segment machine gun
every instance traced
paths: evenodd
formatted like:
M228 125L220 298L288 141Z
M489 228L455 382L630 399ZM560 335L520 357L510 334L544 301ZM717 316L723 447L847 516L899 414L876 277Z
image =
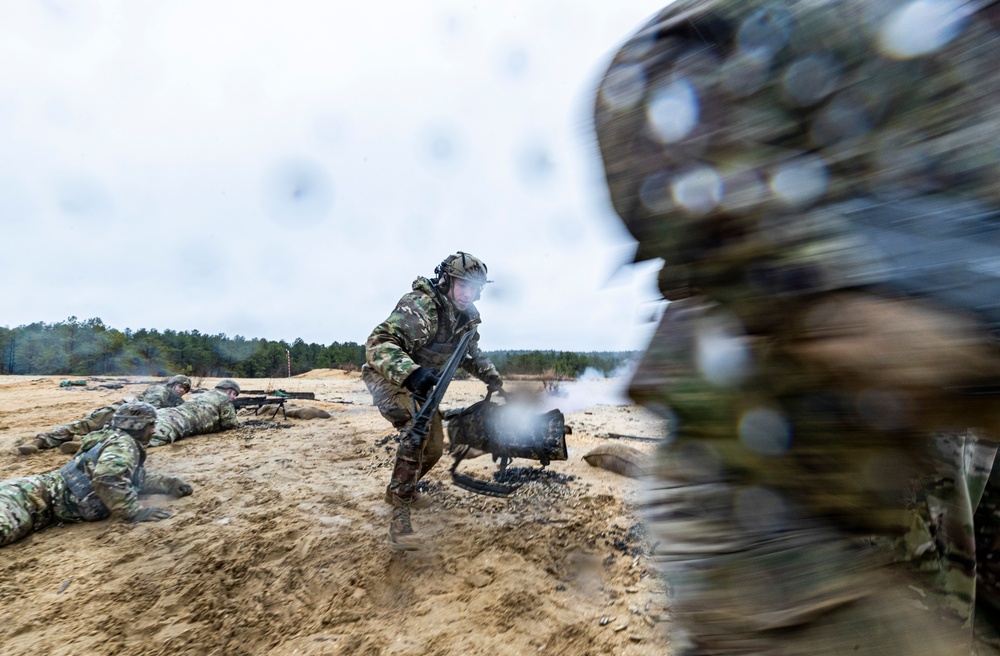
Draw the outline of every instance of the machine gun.
M246 408L254 408L254 415L257 415L260 409L267 405L276 404L277 406L269 419L273 420L280 409L284 419L288 419L285 413L285 403L288 397L268 397L264 395L261 396L240 396L233 400L233 405L237 412L241 409Z
M540 415L532 414L525 408L508 404L500 405L492 402L489 391L484 399L466 408L446 413L449 439L455 459L450 471L455 485L469 491L490 496L508 496L520 486L485 481L457 472L458 465L473 450L489 453L502 472L514 458L524 458L539 461L544 467L554 460L567 460L565 436L570 430L565 426L564 415L557 408Z

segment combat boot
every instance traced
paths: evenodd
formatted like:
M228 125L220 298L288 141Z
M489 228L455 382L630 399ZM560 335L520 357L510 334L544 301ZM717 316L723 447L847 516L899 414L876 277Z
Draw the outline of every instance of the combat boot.
M424 494L416 493L410 504L411 510L422 510L430 507L433 503L429 496ZM388 485L384 494L384 499L385 503L391 505L394 503L392 494Z
M60 452L67 454L73 454L77 453L80 449L83 444L79 441L69 441L61 444L59 447Z
M35 438L31 442L23 444L17 446L17 452L21 455L31 455L37 453L46 446L45 442L39 438Z
M389 544L391 549L398 551L412 551L421 549L423 545L419 536L413 531L410 516L410 503L397 501L394 505L389 531Z

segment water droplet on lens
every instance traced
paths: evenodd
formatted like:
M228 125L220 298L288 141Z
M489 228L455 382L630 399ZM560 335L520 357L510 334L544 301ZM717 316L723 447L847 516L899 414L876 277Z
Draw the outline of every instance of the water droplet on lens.
M675 177L671 185L671 193L675 203L692 214L700 215L709 212L718 205L722 196L722 180L713 167L703 166L683 173Z
M741 441L746 448L759 455L766 456L776 456L785 453L791 445L791 429L784 417L774 410L763 408L759 408L747 412L742 418L739 425L739 432Z
M647 107L647 116L655 135L664 143L674 143L684 138L697 126L699 119L699 103L696 91L692 84L683 78L654 91Z
M331 182L325 168L318 164L305 160L292 160L275 165L265 177L262 202L265 210L270 217L284 226L293 228L310 226L321 222L327 215L332 205L333 194Z
M722 68L720 82L723 88L736 97L746 97L760 90L768 81L770 74L770 64L768 60L751 53L740 53L726 61Z
M743 51L770 58L787 44L792 30L792 17L786 10L775 7L769 7L757 11L750 15L740 26L737 36L738 48Z
M782 165L777 168L771 178L770 185L773 193L787 205L795 207L805 207L820 199L826 192L828 184L828 174L826 165L821 158L813 156L803 156Z
M789 66L782 80L785 92L784 97L785 101L794 106L808 106L818 103L835 90L840 74L840 67L832 60L826 57L814 55L798 59Z
M928 54L938 50L955 38L962 30L966 12L961 3L956 0L914 0L890 14L885 20L879 32L879 47L888 56L899 59L907 59Z
M671 195L670 187L671 175L666 172L657 172L650 175L644 180L639 193L640 199L645 207L653 213L664 213L674 207Z
M601 87L601 92L604 99L613 110L620 111L631 109L641 100L645 91L646 79L644 67L638 63L630 63L616 66L608 73Z

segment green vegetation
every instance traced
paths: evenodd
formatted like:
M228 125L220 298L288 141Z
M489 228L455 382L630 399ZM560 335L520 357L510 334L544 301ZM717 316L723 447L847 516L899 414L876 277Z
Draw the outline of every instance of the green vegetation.
M364 345L352 342L335 342L326 346L297 339L293 342L202 334L198 331L119 330L106 326L98 317L81 321L74 317L54 324L34 323L13 328L0 327L0 374L61 375L163 375L174 373L213 377L283 377L287 375L286 349L290 355L292 375L319 368L358 369L364 362ZM630 352L495 351L487 353L502 374L545 375L574 378L590 367L608 374L635 355Z

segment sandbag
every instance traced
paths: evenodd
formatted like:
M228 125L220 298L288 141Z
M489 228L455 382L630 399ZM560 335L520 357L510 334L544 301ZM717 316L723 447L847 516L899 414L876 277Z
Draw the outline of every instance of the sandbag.
M314 407L307 406L303 407L293 407L286 410L285 415L291 418L307 420L321 418L325 419L331 417L330 413L324 410Z
M643 452L623 444L605 444L595 448L582 457L589 465L607 470L620 475L632 478L640 478L648 474L648 463L650 456Z

